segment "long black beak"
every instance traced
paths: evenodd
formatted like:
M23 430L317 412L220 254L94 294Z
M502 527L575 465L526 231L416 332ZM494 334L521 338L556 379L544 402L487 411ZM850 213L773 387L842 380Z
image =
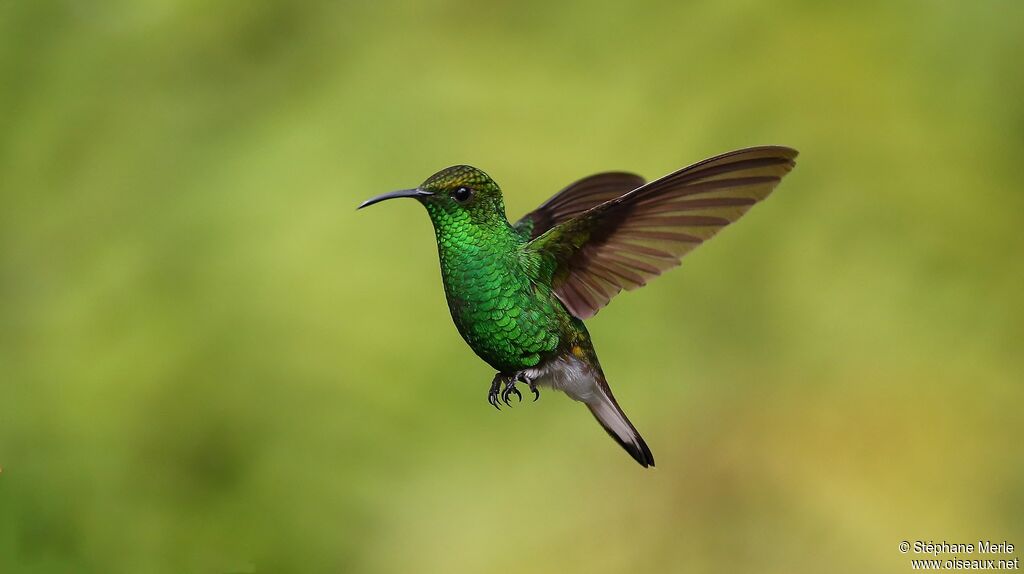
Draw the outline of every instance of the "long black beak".
M365 201L357 207L358 210L382 201L397 198L403 198L407 197L418 198L425 197L433 195L433 193L419 189L409 189L405 190L400 190L380 195Z

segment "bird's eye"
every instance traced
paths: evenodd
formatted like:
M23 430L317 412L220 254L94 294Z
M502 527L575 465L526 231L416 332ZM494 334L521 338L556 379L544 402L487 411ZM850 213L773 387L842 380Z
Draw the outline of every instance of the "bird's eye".
M470 198L472 194L472 190L466 187L459 187L452 193L452 197L458 202L462 203L466 201Z

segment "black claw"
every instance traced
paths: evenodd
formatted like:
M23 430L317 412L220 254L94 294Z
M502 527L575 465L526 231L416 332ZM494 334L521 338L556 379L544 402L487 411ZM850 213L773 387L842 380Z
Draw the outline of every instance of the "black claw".
M518 396L520 401L522 400L521 393L516 389L515 384L515 379L506 382L505 388L502 392L502 398L505 403L510 406L510 395L514 394Z
M520 371L515 376L515 380L520 381L528 385L530 389L534 396L533 402L535 402L539 399L540 395L539 391L536 386L535 381L527 376L524 372Z
M500 373L496 374L491 386L488 396L488 403L500 411L500 403L504 402L507 406L511 407L510 395L514 394L521 403L523 400L523 396L516 386L517 382L522 382L528 385L534 396L533 402L539 400L540 394L533 380L527 377L524 372L520 371L509 377L503 377Z
M488 403L495 407L500 412L499 399L499 393L501 380L499 375L496 375L492 381L491 387L488 394Z

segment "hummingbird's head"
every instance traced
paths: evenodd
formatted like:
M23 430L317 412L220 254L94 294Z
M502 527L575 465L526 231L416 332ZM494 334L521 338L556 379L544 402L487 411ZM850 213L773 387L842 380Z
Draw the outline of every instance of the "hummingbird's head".
M371 198L360 205L358 209L389 199L401 197L412 197L420 201L427 209L435 223L443 219L463 220L467 218L474 223L481 224L501 222L507 223L502 195L499 187L486 173L479 169L468 165L456 165L444 169L431 176L418 187L414 189L396 191Z

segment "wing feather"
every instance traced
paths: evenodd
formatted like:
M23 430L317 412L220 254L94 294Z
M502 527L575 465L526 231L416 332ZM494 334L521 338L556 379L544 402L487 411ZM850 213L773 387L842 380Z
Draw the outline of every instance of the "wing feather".
M551 228L580 214L596 206L621 196L643 185L646 181L636 174L621 172L606 172L593 175L577 181L562 189L538 208L523 217L513 225L523 236L533 240Z
M555 261L554 284L555 293L573 314L584 319L593 315L623 289L635 289L666 270L679 264L681 258L746 212L752 205L764 199L795 165L796 150L779 146L765 146L739 150L713 157L641 186L625 190L631 182L642 181L638 176L618 173L592 176L568 187L518 223L532 226L530 249Z

